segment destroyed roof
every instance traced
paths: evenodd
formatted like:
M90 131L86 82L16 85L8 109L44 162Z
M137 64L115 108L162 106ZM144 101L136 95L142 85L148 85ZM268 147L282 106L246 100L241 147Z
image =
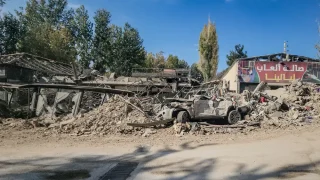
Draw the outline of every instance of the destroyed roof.
M183 77L187 77L189 73L189 69L179 69L161 68L133 68L132 71L133 69L132 77L159 77L164 78L162 77L169 78L176 78L181 76Z
M258 56L250 57L237 59L239 62L239 60L244 61L250 61L255 60L253 61L258 61L262 59L269 60L269 61L274 60L280 60L277 58L286 58L286 56L287 54L283 53L275 53L277 54L273 54ZM319 62L319 59L310 58L310 57L296 55L288 54L288 60L289 59L291 61L302 61L315 62Z
M0 65L12 65L33 70L40 72L42 72L54 75L59 75L72 76L73 74L73 70L71 65L64 63L59 62L41 57L25 53L15 53L17 54L1 55L0 58Z
M0 88L5 89L14 89L33 88L44 88L63 89L77 90L90 91L104 93L118 94L127 95L133 95L135 94L131 91L116 89L101 87L82 86L76 85L58 84L41 84L37 83L29 84L22 84L16 85L18 84L4 83L0 83Z

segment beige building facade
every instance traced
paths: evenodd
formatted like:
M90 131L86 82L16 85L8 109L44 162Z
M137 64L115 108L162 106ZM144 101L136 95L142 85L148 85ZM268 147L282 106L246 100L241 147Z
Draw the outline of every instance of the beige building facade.
M267 83L271 88L275 88L291 83L293 80L300 79L305 82L311 82L320 85L320 61L316 59L309 58L304 56L292 55L281 53L275 54L253 57L239 59L233 63L220 79L223 81L223 87L232 92L241 93L245 90L253 91L259 83L263 81Z

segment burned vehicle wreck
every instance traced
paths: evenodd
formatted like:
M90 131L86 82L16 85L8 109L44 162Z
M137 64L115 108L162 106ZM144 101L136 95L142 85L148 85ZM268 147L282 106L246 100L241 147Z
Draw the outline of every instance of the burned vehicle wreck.
M176 121L180 123L184 123L190 121L198 121L219 119L223 119L230 124L234 124L241 120L245 114L249 112L249 108L246 106L239 106L237 102L235 101L233 97L227 98L217 98L214 96L210 98L210 97L203 95L194 95L192 98L188 99L166 98L166 104L158 114L158 116L165 120L168 119L176 119Z

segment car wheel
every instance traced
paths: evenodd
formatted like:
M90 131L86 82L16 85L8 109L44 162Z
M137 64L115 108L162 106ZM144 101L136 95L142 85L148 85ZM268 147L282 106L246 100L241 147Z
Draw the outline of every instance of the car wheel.
M184 111L180 111L177 116L177 122L180 123L185 123L189 121L190 120L188 112Z
M233 110L229 112L228 117L228 123L230 124L234 124L241 120L241 115L237 110Z

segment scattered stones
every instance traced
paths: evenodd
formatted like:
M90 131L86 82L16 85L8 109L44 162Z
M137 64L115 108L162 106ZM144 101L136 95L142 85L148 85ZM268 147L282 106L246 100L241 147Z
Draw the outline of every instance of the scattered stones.
M212 127L208 128L195 122L191 122L181 123L175 122L172 128L175 134L179 137L187 133L198 135L207 135L219 133L226 133L230 134L237 133L247 133L259 128L284 128L292 126L302 126L306 124L310 124L317 123L320 115L320 93L316 91L316 85L309 83L304 83L300 81L294 81L291 85L282 89L281 93L272 93L273 90L268 90L268 92L261 92L257 91L255 95L245 90L245 99L249 104L251 112L243 117L244 120L238 122L237 127L230 126ZM67 116L56 118L53 120L49 117L44 116L28 120L8 118L9 119L0 119L0 127L19 129L29 129L41 127L46 128L46 135L50 136L51 133L69 134L75 136L100 136L112 134L130 134L144 137L148 137L157 132L155 130L147 128L147 129L128 126L127 123L148 123L152 121L149 115L142 110L152 109L152 103L144 103L140 100L136 98L126 98L115 95L102 105L88 112L80 112L78 116L74 117ZM260 96L266 98L266 101L259 101ZM257 123L260 125L249 125L253 123ZM279 95L277 97L271 96L273 94Z
M143 135L141 136L145 137L149 137L151 134L155 134L156 132L157 131L147 128L149 129L145 129L145 131Z
M56 132L64 134L70 134L78 136L85 135L95 135L120 134L130 134L141 131L143 128L134 128L126 125L129 123L145 123L150 121L141 111L131 107L130 112L126 115L125 111L128 106L126 102L124 102L123 98L119 98L118 96L113 96L108 102L97 108L92 110L87 113L81 113L76 117L72 117L68 116L52 119L49 117L41 117L27 120L10 118L6 119L1 119L1 126L6 126L12 128L19 129L29 129L39 127L44 127L52 132ZM141 107L138 100L132 99L129 101L137 107ZM145 136L155 133L155 131L147 130L145 132Z
M257 120L262 121L264 128L271 127L287 127L291 125L300 126L304 123L309 122L307 123L315 122L310 120L304 121L308 117L312 117L320 115L320 93L316 91L316 85L311 83L304 83L301 81L297 80L292 82L290 86L286 87L286 91L282 91L287 95L279 94L279 98L275 101L271 101L263 103L258 103L254 106L253 110L249 115L251 120ZM270 90L267 92L271 92Z

